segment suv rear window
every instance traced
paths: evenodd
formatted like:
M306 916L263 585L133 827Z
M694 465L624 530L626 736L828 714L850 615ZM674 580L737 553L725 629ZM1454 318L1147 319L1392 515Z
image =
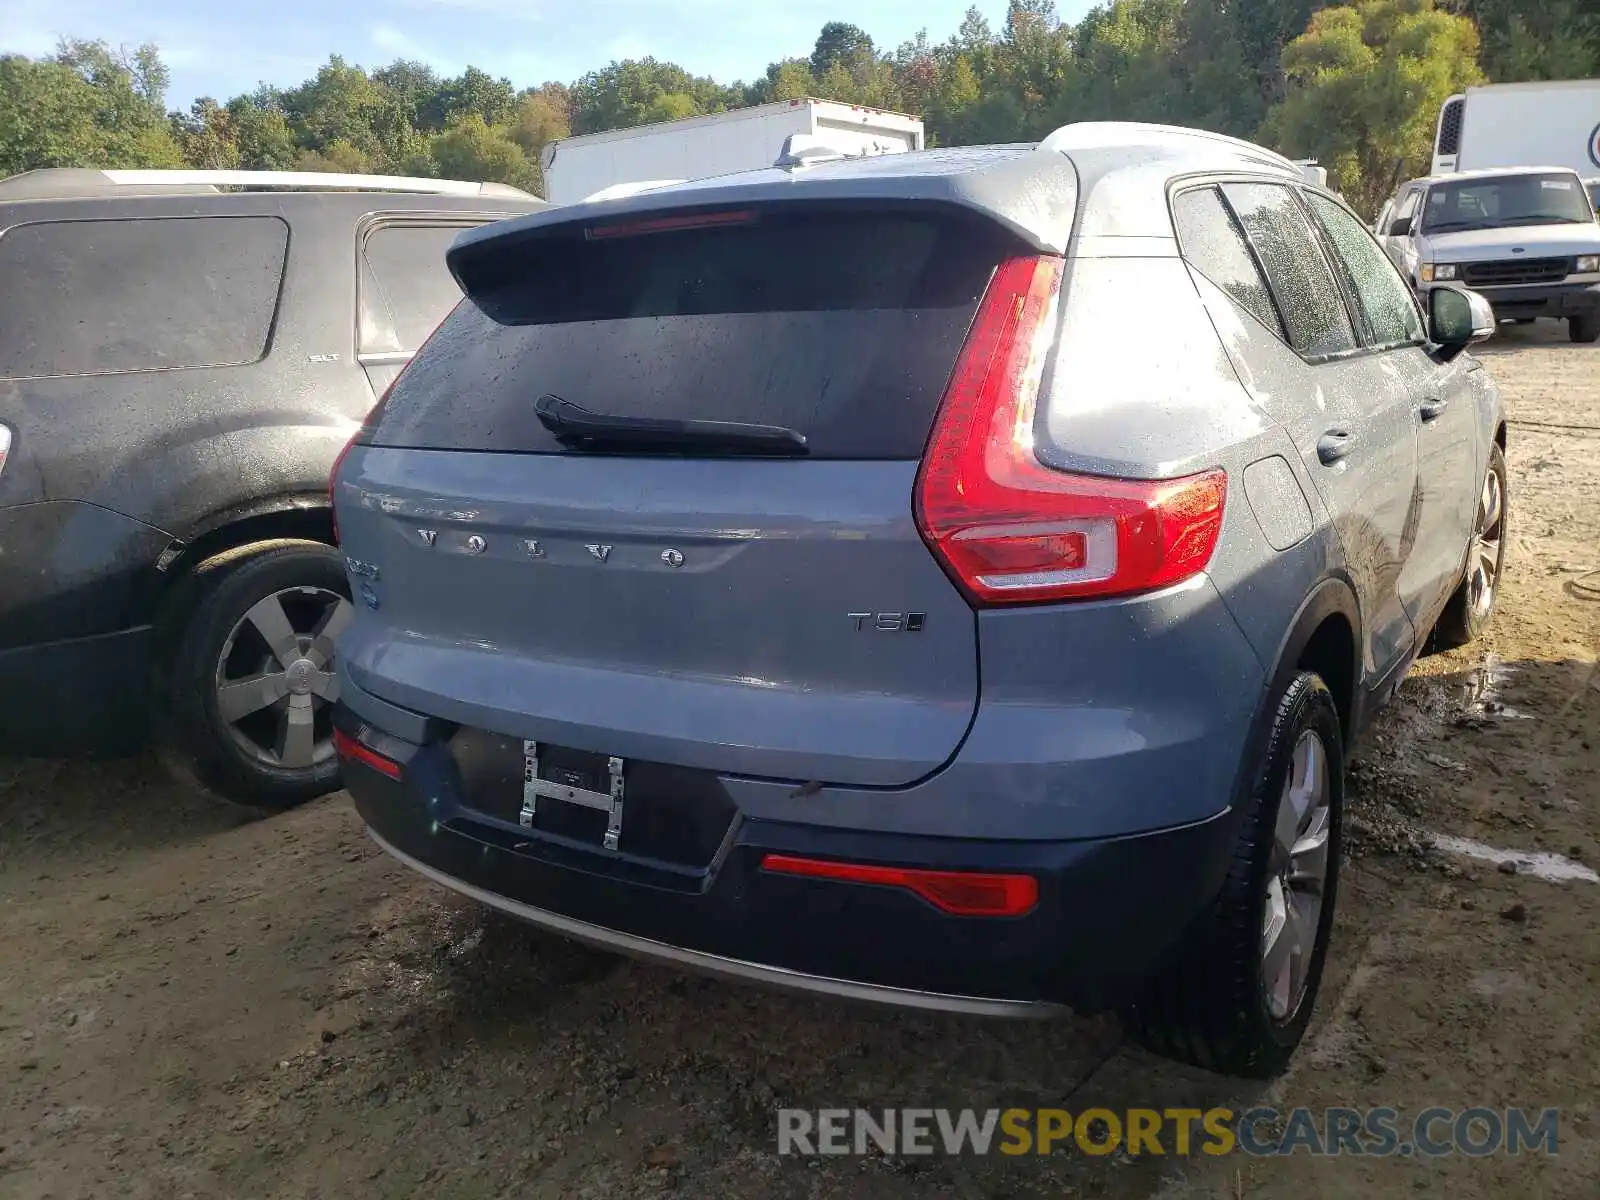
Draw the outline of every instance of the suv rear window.
M378 225L363 239L360 290L359 351L363 354L403 353L416 350L461 297L461 292L446 266L445 251L468 224L432 225L409 221Z
M196 217L42 222L14 227L0 237L0 288L5 316L0 322L0 378L26 378L120 373L161 369L232 366L257 361L265 352L278 301L288 237L288 226L278 217Z
M592 240L567 230L486 253L494 278L470 280L472 290L395 385L371 439L376 445L506 452L564 452L535 416L534 402L549 393L604 415L728 421L786 426L807 437L813 457L914 459L920 456L952 367L994 266L1007 251L1003 231L982 221L938 212L904 211L763 213L744 224Z

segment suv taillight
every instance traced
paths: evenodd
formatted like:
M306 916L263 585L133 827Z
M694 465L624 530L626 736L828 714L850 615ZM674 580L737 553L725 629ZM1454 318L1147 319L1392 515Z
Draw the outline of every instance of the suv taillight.
M1221 470L1170 480L1129 480L1065 473L1041 464L1033 449L1034 418L1043 369L1054 341L1062 259L1042 256L1010 259L1001 264L990 282L954 370L918 474L914 511L923 539L974 604L994 605L1120 595L1168 586L1199 573L1210 560L1220 533L1227 479Z

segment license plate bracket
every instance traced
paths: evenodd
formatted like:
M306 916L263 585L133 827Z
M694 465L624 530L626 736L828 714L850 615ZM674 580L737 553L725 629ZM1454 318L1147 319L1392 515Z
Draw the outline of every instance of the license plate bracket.
M609 756L606 761L608 790L602 791L582 786L576 772L565 772L574 782L565 782L544 778L540 773L540 749L537 741L523 740L523 789L519 823L525 828L533 828L540 799L576 805L605 812L608 821L602 844L608 850L619 850L625 799L625 763L621 757Z

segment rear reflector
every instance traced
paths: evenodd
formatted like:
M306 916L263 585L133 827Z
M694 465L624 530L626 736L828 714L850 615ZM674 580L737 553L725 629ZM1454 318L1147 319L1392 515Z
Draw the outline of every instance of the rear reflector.
M586 236L590 241L694 229L754 224L756 217L755 212L748 210L686 214L675 216L641 219L591 226L586 231Z
M767 853L760 864L765 871L829 880L895 887L910 891L947 913L962 916L1015 917L1033 910L1038 900L1038 882L1032 876L874 866Z
M359 763L397 782L402 778L403 770L399 764L369 748L335 727L332 737L334 747L339 757L344 761Z
M1009 259L997 269L978 311L952 376L920 469L916 489L916 517L923 539L974 604L995 605L1121 595L1172 585L1203 571L1214 551L1222 521L1227 476L1220 470L1172 480L1128 480L1070 474L1045 466L1035 455L1033 429L1045 362L1054 343L1062 260L1045 256Z

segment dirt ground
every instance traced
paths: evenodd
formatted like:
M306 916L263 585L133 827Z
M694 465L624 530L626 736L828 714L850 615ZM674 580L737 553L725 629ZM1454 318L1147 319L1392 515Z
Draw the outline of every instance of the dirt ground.
M1319 1018L1287 1077L1261 1088L1173 1067L1127 1046L1113 1022L1000 1023L849 1007L687 977L548 940L496 918L395 866L369 843L343 794L285 816L258 818L182 792L149 763L0 762L0 1197L773 1197L1017 1197L1596 1196L1600 1190L1600 938L1594 882L1554 882L1432 847L1431 834L1600 864L1600 592L1600 349L1570 347L1558 326L1506 327L1483 356L1509 398L1513 547L1499 615L1481 645L1422 661L1354 766L1351 856ZM1134 1106L1512 1106L1562 1108L1558 1157L1408 1159L1090 1158L1073 1149L1048 1158L794 1159L775 1154L778 1107L1059 1106L1074 1110Z

